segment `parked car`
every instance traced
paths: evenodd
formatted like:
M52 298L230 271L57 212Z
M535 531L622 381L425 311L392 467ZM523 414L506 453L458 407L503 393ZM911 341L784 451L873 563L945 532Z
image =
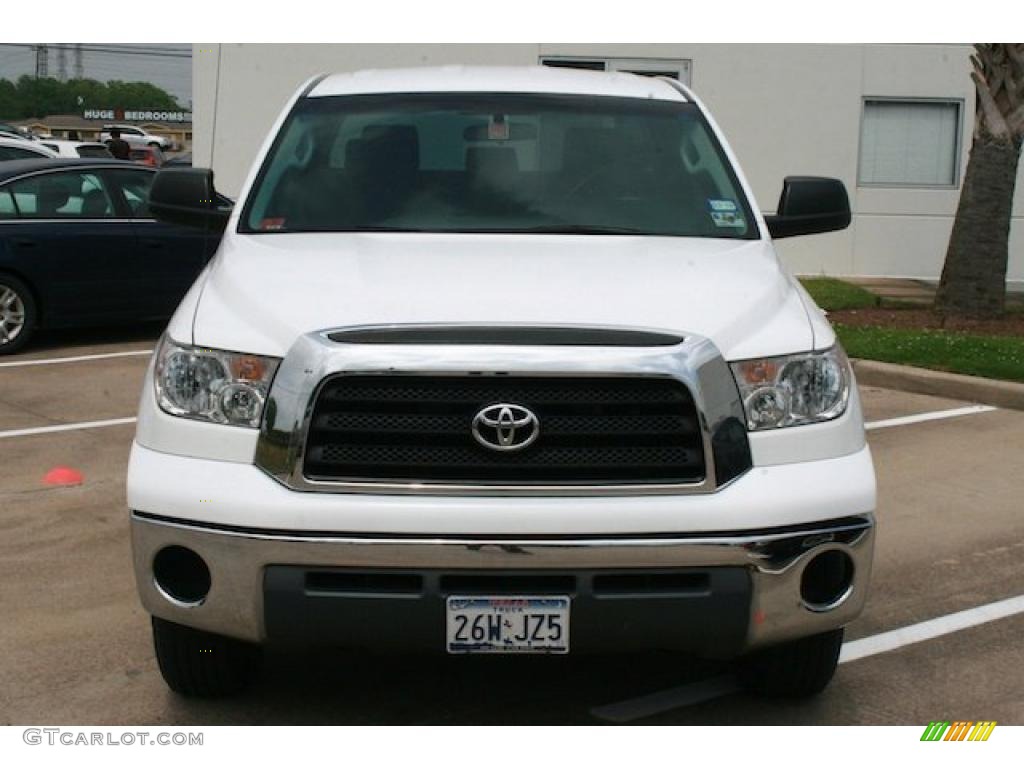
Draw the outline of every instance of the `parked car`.
M30 135L28 134L27 130L7 123L0 122L0 137L26 139L30 139Z
M53 150L48 148L39 142L0 135L0 161L47 158L57 157L57 153Z
M111 139L110 131L115 128L120 132L121 138L133 147L154 146L164 151L168 151L174 149L174 142L170 138L154 134L150 134L135 126L117 124L119 125L103 125L103 131L100 135L100 141L107 144Z
M163 167L192 167L192 152L183 152L172 156L171 156L164 161Z
M105 144L96 142L88 142L69 140L55 140L51 139L39 142L44 146L53 151L58 157L73 158L103 158L112 159L112 155Z
M283 642L451 653L568 653L653 648L739 659L740 677L752 690L805 697L822 690L836 669L844 626L862 612L873 553L875 480L852 369L826 318L777 257L772 239L842 229L851 221L846 190L835 178L787 177L775 215L763 216L726 140L692 91L675 80L550 68L438 68L337 75L312 79L291 99L230 214L216 205L210 170L173 168L159 172L149 200L158 220L225 230L217 253L171 320L145 379L127 481L137 586L152 623L157 661L167 685L186 696L236 691L255 675L262 645Z
M0 356L24 348L36 329L127 322L170 316L215 248L218 237L187 227L154 221L147 207L147 195L156 171L123 161L53 159L0 162Z
M132 147L129 151L129 160L133 162L138 163L155 168L161 167L164 162L163 154L159 148L154 146L147 146L143 147Z

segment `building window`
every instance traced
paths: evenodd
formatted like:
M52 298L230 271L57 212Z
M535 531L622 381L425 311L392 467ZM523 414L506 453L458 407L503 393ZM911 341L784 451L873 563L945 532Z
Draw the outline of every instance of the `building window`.
M959 100L865 98L864 103L861 131L858 185L953 187L958 185L961 128L963 103Z
M599 60L549 57L541 59L541 63L546 66L560 68L582 69L587 70L605 71L607 67L605 60Z
M591 57L547 56L540 58L540 63L545 66L603 71L621 71L650 76L667 76L678 80L688 86L691 81L691 61L686 59L638 59Z

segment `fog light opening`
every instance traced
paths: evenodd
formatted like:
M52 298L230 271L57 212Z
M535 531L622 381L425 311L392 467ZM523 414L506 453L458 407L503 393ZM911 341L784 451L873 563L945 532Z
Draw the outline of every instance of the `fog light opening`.
M162 548L156 555L153 561L153 573L156 587L169 601L188 607L193 607L202 604L208 595L211 585L211 577L209 569L204 561L197 553L185 547L175 545Z
M805 607L812 611L821 612L835 609L845 601L852 591L854 572L854 564L849 554L842 550L832 549L814 556L806 566L801 577L800 592Z

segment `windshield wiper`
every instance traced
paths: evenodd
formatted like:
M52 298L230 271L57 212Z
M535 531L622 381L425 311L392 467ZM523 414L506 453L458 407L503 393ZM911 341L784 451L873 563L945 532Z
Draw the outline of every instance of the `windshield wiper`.
M649 234L642 230L626 227L583 224L548 224L516 229L517 232L532 233L573 234L629 234L640 235Z
M362 225L350 226L334 229L325 229L315 228L289 231L296 232L375 233L422 233L513 234L533 233L552 234L608 234L641 235L652 234L633 228L599 225L550 224L524 227L480 227L448 228L429 228L383 225Z
M336 229L322 230L330 232L395 232L418 233L423 233L433 231L428 229L414 227L382 225L357 225Z

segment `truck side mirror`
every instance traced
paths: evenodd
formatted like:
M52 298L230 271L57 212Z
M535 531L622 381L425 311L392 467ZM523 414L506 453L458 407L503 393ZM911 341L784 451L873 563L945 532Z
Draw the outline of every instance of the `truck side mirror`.
M838 179L822 177L792 176L785 179L776 214L764 217L770 233L774 239L840 230L846 228L851 223L851 213L845 185Z
M200 228L219 233L224 231L232 208L218 204L223 200L215 193L212 170L201 168L169 168L158 172L149 193L149 208L154 218L163 222Z

